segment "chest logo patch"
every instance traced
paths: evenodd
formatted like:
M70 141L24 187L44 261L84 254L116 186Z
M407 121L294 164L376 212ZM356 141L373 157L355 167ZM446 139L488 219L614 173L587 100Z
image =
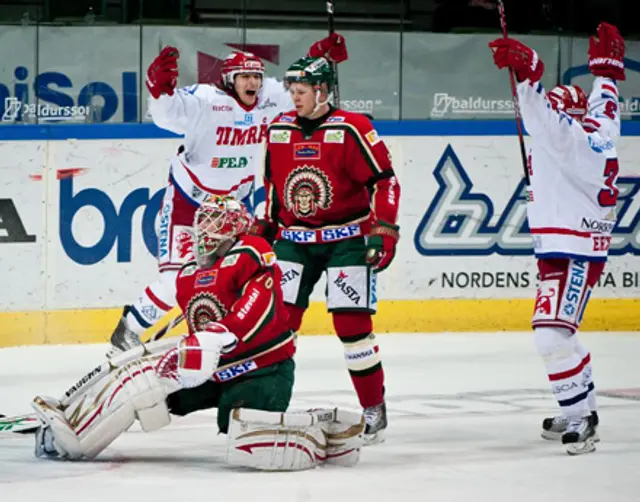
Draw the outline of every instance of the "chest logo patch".
M194 331L201 331L210 322L217 322L227 315L227 310L219 299L214 294L202 292L194 295L187 306L187 319L189 324Z
M296 217L306 217L315 215L319 209L328 209L332 203L333 195L332 187L328 177L324 172L317 168L309 166L303 166L293 170L288 176L285 182L284 193L285 205L286 209L293 212Z

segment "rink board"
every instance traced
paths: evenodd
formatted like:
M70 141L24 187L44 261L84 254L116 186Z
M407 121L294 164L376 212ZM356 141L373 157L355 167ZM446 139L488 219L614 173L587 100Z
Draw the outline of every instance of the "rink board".
M9 126L0 128L0 172L3 176L3 190L0 194L0 270L4 271L0 296L0 345L105 341L115 325L122 305L132 301L156 276L157 234L162 228L158 212L170 160L181 139L145 123L141 125L39 126ZM424 122L379 122L375 124L390 148L402 191L400 209L401 238L394 263L378 279L379 312L376 318L376 332L502 331L528 329L537 283L536 272L526 220L523 180L514 123L507 121L432 121ZM618 148L620 160L618 220L611 243L609 262L585 315L584 330L638 330L640 313L640 197L635 196L640 189L640 123L626 121ZM332 326L323 304L325 284L323 279L316 288L303 328L305 335L332 332Z
M533 300L518 299L460 300L410 300L380 301L378 314L374 317L374 329L377 334L388 333L492 332L501 331L526 331L530 329L529 322L533 306ZM38 345L44 344L106 343L121 314L121 309L85 309L42 312L0 313L0 346ZM638 331L638 313L640 309L640 299L593 299L587 310L581 331ZM325 335L333 332L332 321L323 302L312 302L306 314L300 333L304 335ZM168 336L187 332L183 321ZM174 309L158 326L163 326L178 313Z

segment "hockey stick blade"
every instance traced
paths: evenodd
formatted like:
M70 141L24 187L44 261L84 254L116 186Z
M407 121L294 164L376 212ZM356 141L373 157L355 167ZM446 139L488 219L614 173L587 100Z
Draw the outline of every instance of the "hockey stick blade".
M39 420L33 415L25 415L13 417L7 417L3 415L0 415L0 432L9 432L23 434L35 433L40 426Z

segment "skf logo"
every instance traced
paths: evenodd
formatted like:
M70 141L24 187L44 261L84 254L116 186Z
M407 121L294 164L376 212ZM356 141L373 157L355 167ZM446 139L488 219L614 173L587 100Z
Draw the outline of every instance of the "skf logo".
M294 145L294 159L309 160L319 160L321 155L320 143L298 143Z
M214 374L217 379L222 382L230 380L254 370L258 368L258 367L254 360L250 360L218 371Z

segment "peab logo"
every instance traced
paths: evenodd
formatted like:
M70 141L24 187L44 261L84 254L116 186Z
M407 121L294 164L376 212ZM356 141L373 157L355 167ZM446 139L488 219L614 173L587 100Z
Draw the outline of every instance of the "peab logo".
M526 219L526 205L524 179L515 186L504 208L496 208L490 195L474 190L473 181L462 165L451 145L448 145L433 172L438 189L417 228L414 238L414 243L419 253L426 256L461 255L533 255L532 243ZM621 177L616 181L620 192L616 206L618 221L613 231L609 255L640 254L640 205L633 200L640 189L640 178Z

